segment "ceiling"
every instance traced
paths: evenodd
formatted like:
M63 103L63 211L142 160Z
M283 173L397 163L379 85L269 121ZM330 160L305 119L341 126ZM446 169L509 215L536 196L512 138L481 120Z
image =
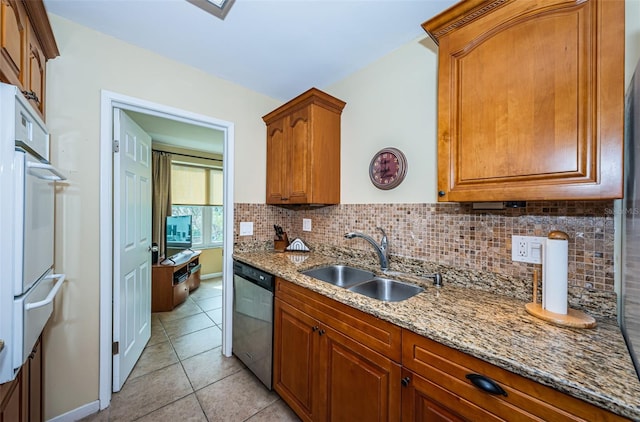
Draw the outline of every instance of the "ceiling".
M223 155L224 132L206 127L190 124L129 110L125 112L151 137L154 144L157 143L191 150L208 152Z
M414 39L426 35L420 25L426 20L454 4L457 0L237 0L223 21L184 0L44 0L47 11L158 54L200 69L208 73L284 102L312 87L322 89L344 78Z

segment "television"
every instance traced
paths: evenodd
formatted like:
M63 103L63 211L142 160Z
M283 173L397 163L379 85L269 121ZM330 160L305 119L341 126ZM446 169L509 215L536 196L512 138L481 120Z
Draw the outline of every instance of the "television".
M192 215L181 215L179 216L168 216L166 220L166 249L189 249L192 245Z

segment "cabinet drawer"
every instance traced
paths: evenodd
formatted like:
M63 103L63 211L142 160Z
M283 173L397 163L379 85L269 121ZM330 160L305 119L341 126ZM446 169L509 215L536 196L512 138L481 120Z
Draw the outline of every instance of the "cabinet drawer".
M181 303L185 301L189 294L189 285L186 280L173 286L173 305L174 307Z
M312 291L277 277L276 282L276 296L325 324L347 335L362 344L397 362L401 360L401 328L393 324L375 317Z
M407 330L403 330L402 362L403 366L452 393L464 400L474 404L499 417L511 420L569 420L582 421L627 420L607 411L538 383L507 371L488 363L418 335ZM493 395L476 388L466 376L470 374L477 374L491 379L503 389L506 395Z

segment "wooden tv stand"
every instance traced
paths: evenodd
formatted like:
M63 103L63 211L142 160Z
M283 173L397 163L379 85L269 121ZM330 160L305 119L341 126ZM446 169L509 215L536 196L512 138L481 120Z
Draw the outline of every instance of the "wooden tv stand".
M153 265L152 270L152 312L159 312L170 311L179 304L185 301L191 291L195 290L200 285L200 268L199 257L202 251L195 251L191 253L180 252L172 257L173 262L168 259L163 260L158 264Z

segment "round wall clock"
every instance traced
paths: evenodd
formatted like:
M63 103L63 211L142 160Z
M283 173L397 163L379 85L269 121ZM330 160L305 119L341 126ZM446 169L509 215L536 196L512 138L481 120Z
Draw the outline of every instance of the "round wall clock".
M372 182L378 189L388 190L397 187L405 178L407 170L407 161L405 156L399 149L388 147L377 152L372 158L369 169L369 175Z

